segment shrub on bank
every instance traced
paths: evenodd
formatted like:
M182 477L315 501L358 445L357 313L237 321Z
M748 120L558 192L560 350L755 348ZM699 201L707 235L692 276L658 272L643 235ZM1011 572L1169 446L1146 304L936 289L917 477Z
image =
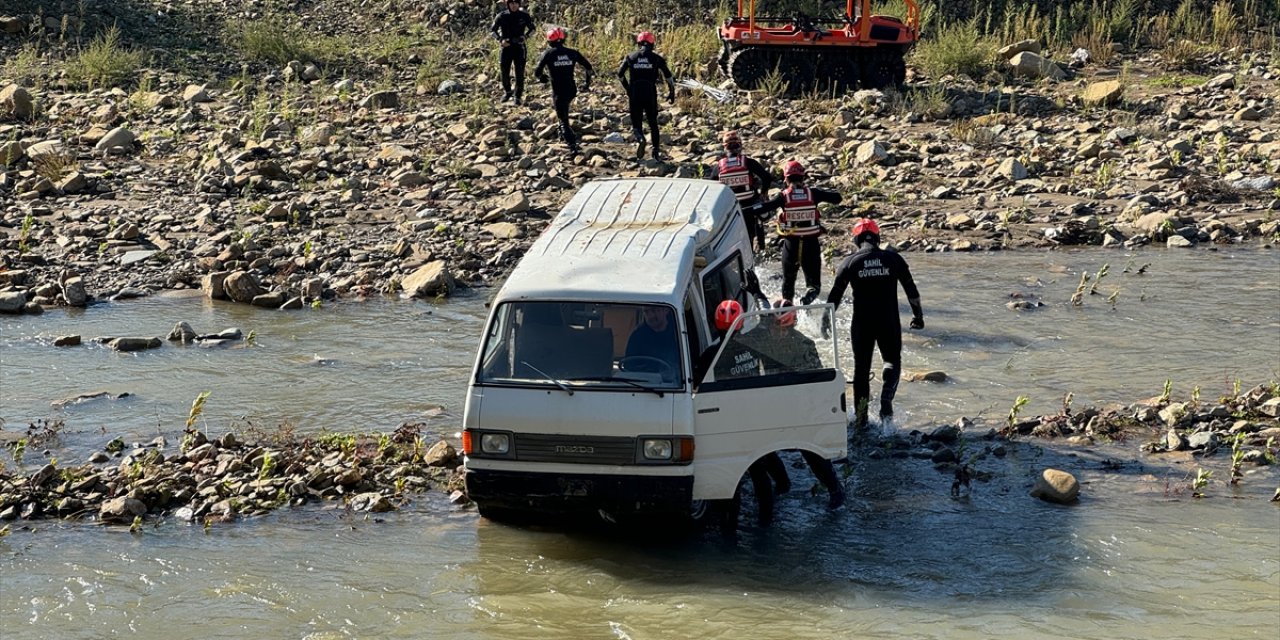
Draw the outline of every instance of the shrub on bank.
M65 74L66 81L73 86L92 88L114 87L135 75L143 62L143 53L125 48L120 42L120 31L113 26L92 40L90 44L71 57L66 63Z

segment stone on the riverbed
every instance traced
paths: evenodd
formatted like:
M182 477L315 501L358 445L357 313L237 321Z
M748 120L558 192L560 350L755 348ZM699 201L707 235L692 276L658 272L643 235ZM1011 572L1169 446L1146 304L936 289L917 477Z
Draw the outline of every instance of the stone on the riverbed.
M1066 79L1066 73L1055 63L1035 53L1028 51L1023 51L1014 55L1008 60L1014 75L1033 78L1047 78L1057 81Z
M1164 440L1164 446L1167 451L1179 451L1187 448L1186 440L1178 433L1174 429L1170 429L1165 435Z
M457 452L449 442L442 440L434 444L427 452L424 457L424 463L430 466L441 467L450 466L457 463Z
M359 105L361 108L378 109L391 109L400 107L400 99L398 93L393 90L383 90L371 94L362 100Z
M1071 473L1051 468L1045 470L1036 478L1035 485L1030 495L1049 502L1064 504L1074 503L1078 498L1080 488L1077 480Z
M110 456L106 452L98 451L90 455L87 462L94 464L100 464L108 462L110 460Z
M159 252L155 250L144 250L136 250L125 252L120 259L120 265L124 267L143 262L144 262Z
M450 503L456 505L462 505L470 502L469 498L465 492L461 490L454 490L449 497Z
M927 435L927 440L940 442L946 444L951 444L957 441L961 434L961 428L956 425L944 425L936 428Z
M1193 245L1192 241L1180 235L1171 235L1166 241L1166 246L1169 248L1191 248Z
M940 383L948 381L948 376L944 371L936 370L924 372L906 372L903 377L910 382L916 382L920 381Z
M253 297L250 303L254 306L269 308L278 308L284 303L284 292L275 291L261 294Z
M355 495L351 500L350 505L354 511L380 513L395 510L395 506L390 501L387 497L377 492L368 492Z
M1167 426L1174 426L1183 420L1187 415L1186 404L1174 402L1159 410L1158 416Z
M127 352L141 351L161 347L162 341L157 337L118 337L109 341L107 345L116 351Z
M123 496L103 502L99 512L99 519L104 522L111 522L115 523L127 521L131 522L134 517L145 515L148 511L146 504L135 498Z
M223 282L223 288L226 296L233 301L241 303L251 303L255 297L262 295L265 291L253 274L243 271L235 271L226 276Z
M23 87L12 83L0 90L0 115L17 120L30 120L35 114L34 102L30 93Z
M1204 449L1212 449L1217 447L1218 443L1217 435L1211 431L1200 431L1190 434L1187 439L1187 445L1191 450Z
M135 134L126 128L122 127L117 127L110 131L95 145L94 150L100 153L128 151L132 149L137 138Z
M68 278L62 282L62 293L64 301L70 306L75 307L84 307L87 305L88 295L82 278L78 276Z
M0 313L13 314L21 314L27 301L26 294L18 291L8 291L4 292L0 292Z
M1028 176L1028 171L1024 165L1018 160L1014 158L1007 158L997 167L997 173L1001 176L1014 181L1025 180Z
M500 198L497 203L498 210L505 214L509 214L520 213L528 211L530 207L530 201L526 194L522 191L517 191Z
M67 335L58 337L53 341L53 346L58 347L78 346L82 343L82 339L80 335Z
M1272 398L1267 400L1258 406L1258 411L1267 416L1274 418L1280 418L1280 398Z
M218 300L226 299L225 281L231 272L211 272L202 277L202 290L209 299Z
M1119 103L1124 93L1124 86L1119 80L1108 80L1089 84L1082 95L1082 101L1087 106L1112 106Z
M938 464L955 462L959 459L956 453L951 447L942 446L931 454L931 462Z
M304 308L304 301L302 297L293 297L288 299L278 307L281 310L296 310Z
M194 341L197 335L191 325L185 321L178 321L166 338L170 341L176 341L184 344L188 344Z
M413 298L443 295L448 296L455 286L454 279L445 261L437 260L424 265L408 276L401 283L405 295Z

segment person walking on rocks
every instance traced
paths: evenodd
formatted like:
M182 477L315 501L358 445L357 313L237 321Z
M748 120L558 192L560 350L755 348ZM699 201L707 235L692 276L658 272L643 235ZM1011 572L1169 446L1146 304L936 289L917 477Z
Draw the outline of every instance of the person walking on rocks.
M838 192L807 186L807 172L799 161L791 160L784 165L784 176L787 186L780 194L772 199L752 207L757 215L762 215L777 209L781 209L777 219L778 232L783 241L781 260L783 269L782 297L794 300L795 287L798 271L803 270L807 289L800 301L801 306L812 303L819 294L821 279L821 248L818 238L826 229L821 223L818 207L820 203L840 204L842 197Z
M674 102L675 90L672 74L664 57L654 51L656 39L653 33L646 31L636 35L637 50L624 57L617 74L629 98L629 108L634 137L637 145L636 156L637 160L643 159L646 146L642 124L647 121L652 142L651 151L653 160L659 160L660 134L658 124L658 108L657 83L660 78L665 81L668 91L667 96L668 102Z
M893 417L893 403L900 377L901 351L901 329L896 288L901 284L913 313L910 328L916 330L923 329L924 325L920 295L906 262L899 253L879 248L880 228L872 219L863 218L856 222L852 230L857 250L843 261L826 302L839 306L847 286L853 293L853 307L850 331L854 357L854 399L856 411L856 425L861 428L866 426L869 400L870 367L873 349L878 345L884 365L880 401L880 416L883 423ZM830 334L830 321L825 316L822 331L825 338Z
M500 43L500 76L504 93L503 101L513 101L517 104L522 103L527 56L525 42L526 38L535 32L536 28L529 14L521 8L522 0L506 0L506 9L497 15L491 28L491 33ZM513 94L511 83L512 66L515 70L515 89Z
M765 225L758 214L750 208L766 199L773 180L772 175L760 162L744 154L742 142L738 132L730 130L723 134L722 138L725 154L719 160L711 165L709 175L711 180L717 180L732 190L744 212L744 217L750 239L757 244L759 251L764 251L766 231Z
M566 34L563 28L555 27L546 32L549 47L542 53L535 70L535 75L540 83L547 84L549 72L554 108L562 138L568 146L570 157L581 151L569 120L569 107L577 92L575 70L580 64L586 72L582 91L589 91L593 73L592 64L577 50L565 46Z

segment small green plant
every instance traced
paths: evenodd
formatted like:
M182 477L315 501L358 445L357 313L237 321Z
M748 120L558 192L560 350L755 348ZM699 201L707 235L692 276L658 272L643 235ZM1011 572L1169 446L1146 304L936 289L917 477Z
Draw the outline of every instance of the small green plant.
M1157 399L1157 404L1163 405L1169 403L1171 396L1173 383L1171 379L1167 379L1164 383L1161 395Z
M65 77L71 85L91 88L113 87L135 75L143 62L142 52L128 50L120 43L120 33L118 27L112 26L66 63Z
M191 429L203 413L205 403L210 394L210 391L202 391L193 401L186 424L186 429Z
M1015 400L1008 414L1008 425L1012 427L1018 422L1019 415L1024 407L1029 401L1029 397L1025 395L1019 395Z
M311 301L310 306L312 310L318 310L322 308L323 304L321 299L317 298Z
M140 534L142 531L143 520L142 516L135 516L135 517L128 531L132 534Z
M1243 477L1241 469L1245 454L1244 444L1245 442L1245 434L1241 433L1237 433L1232 438L1232 449L1230 475L1230 484L1237 485Z
M9 525L6 525L2 528L0 528L0 539L1 539L7 536L11 533Z
M1213 474L1212 471L1197 467L1196 475L1191 484L1193 498L1204 498L1203 490L1207 485Z
M1090 279L1090 276L1088 272L1082 272L1080 280L1077 287L1070 300L1071 306L1083 306L1083 297L1087 289L1087 285Z
M1101 281L1109 272L1109 263L1105 263L1094 276L1092 284L1089 289L1089 295L1097 295L1097 288Z
M274 472L276 464L274 458L269 450L264 452L261 462L261 465L258 476L258 480L261 481L266 480Z
M1190 402L1193 407L1197 407L1200 405L1201 395L1201 389L1198 385L1192 388L1191 397Z
M921 40L914 50L910 60L929 77L936 80L946 75L966 75L972 78L979 78L992 68L997 45L994 39L984 34L976 20L943 25L931 38Z
M28 443L28 438L23 438L16 441L12 446L12 457L15 463L21 465Z
M245 338L245 342L247 346L257 346L257 335L256 330L250 330L250 331Z
M19 243L18 247L20 255L25 255L29 250L28 240L32 229L34 225L34 215L30 212L24 217L19 235Z

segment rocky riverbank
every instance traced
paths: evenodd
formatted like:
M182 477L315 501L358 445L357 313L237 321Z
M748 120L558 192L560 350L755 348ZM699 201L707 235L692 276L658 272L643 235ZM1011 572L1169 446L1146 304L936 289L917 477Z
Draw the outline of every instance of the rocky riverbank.
M1205 51L1188 67L1170 68L1156 52L1119 48L1103 65L1084 56L1056 61L1034 41L1012 44L987 78L928 77L913 67L905 93L869 91L834 98L731 91L722 103L697 88L684 88L663 115L665 161L634 161L623 94L608 75L616 61L596 59L600 80L575 102L575 122L587 150L568 159L557 138L546 90L531 81L525 106L500 105L492 44L484 39L473 4L436 3L414 10L389 3L377 12L389 26L338 63L250 59L240 50L210 44L186 65L159 54L133 78L95 87L74 84L74 67L59 67L68 29L87 22L84 16L21 14L0 19L0 169L0 312L37 312L44 307L141 296L165 289L202 289L207 296L272 308L318 307L327 298L376 294L446 296L456 287L498 284L574 189L591 178L640 175L699 177L718 151L717 134L728 127L743 131L748 151L771 166L793 157L803 161L823 186L840 189L848 204L825 214L837 232L856 216L874 216L899 250L960 251L1092 245L1115 247L1243 244L1272 246L1280 235L1280 193L1274 176L1280 160L1280 120L1276 116L1280 61L1270 51ZM312 25L349 25L351 7L317 1L298 8ZM231 3L202 5L204 21L254 18L253 10ZM679 73L719 85L709 59L682 67ZM178 12L160 13L155 33L179 32ZM848 237L836 232L825 241L836 254L848 249Z

